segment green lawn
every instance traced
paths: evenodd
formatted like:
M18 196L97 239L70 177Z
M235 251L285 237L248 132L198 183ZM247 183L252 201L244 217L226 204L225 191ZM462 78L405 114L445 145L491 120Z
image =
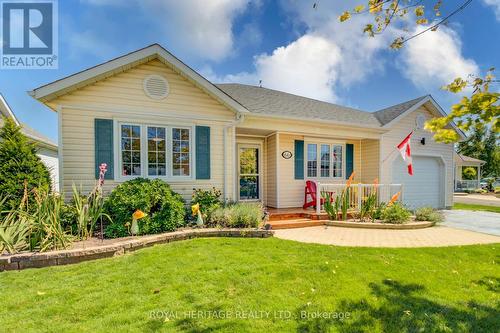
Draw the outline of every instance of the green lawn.
M483 205L472 204L456 203L453 205L453 209L480 211L488 211L493 212L500 213L500 207Z
M119 257L60 267L0 273L0 327L2 332L16 331L87 332L119 331L254 332L315 332L330 331L353 332L406 332L429 331L456 332L491 332L500 330L500 245L407 249L350 248L306 244L276 239L198 239L156 246ZM163 311L170 318L166 320L161 315L151 316L151 311ZM348 314L349 318L342 321L334 317ZM320 313L324 318L312 318ZM212 318L217 315L228 318Z

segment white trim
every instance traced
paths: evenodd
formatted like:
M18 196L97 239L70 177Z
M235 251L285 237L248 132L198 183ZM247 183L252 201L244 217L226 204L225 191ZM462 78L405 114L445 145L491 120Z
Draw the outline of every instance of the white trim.
M277 208L281 208L280 205L280 174L279 170L280 170L279 166L280 160L280 137L279 139L280 132L276 132L276 204Z
M265 118L272 119L291 120L303 122L308 122L317 124L338 125L344 127L364 129L370 129L382 133L387 132L382 126L372 125L359 125L355 122L347 122L330 120L320 119L314 119L302 117L297 117L282 115L272 115L260 113L251 113L248 117L255 118Z
M7 117L9 117L13 119L16 125L20 126L20 122L19 121L10 107L6 100L0 92L0 111L4 111L2 113Z
M145 123L127 119L113 118L114 130L114 149L115 181L120 182L124 182L132 179L139 178L161 179L173 183L177 182L194 181L195 179L194 170L196 170L196 160L195 147L196 133L194 124L162 123L151 122ZM126 125L139 126L141 135L141 175L131 176L122 175L121 133L121 125ZM152 176L148 175L148 154L147 127L161 127L165 128L166 134L166 176ZM190 151L190 176L177 176L173 175L172 149L173 145L173 128L189 129Z
M136 63L144 63L154 59L158 59L169 64L177 71L193 81L203 89L227 106L236 113L248 113L249 111L209 81L181 61L157 43L149 46L119 57L72 75L37 88L28 93L33 97L38 100L45 103L63 94L65 94L84 85L98 81L103 78L130 69Z
M382 128L390 128L392 127L409 114L416 110L429 101L433 105L440 115L444 117L448 115L434 99L431 95L427 95L427 96L397 117L392 120L388 123L382 126ZM467 137L453 122L450 123L453 128L459 135L464 141Z
M238 201L251 202L263 201L263 149L262 142L258 143L239 142L237 145L237 157L238 155L237 161L236 172L238 181L237 188L237 197ZM240 148L253 148L257 149L258 153L257 160L258 158L258 171L257 176L259 180L259 194L258 192L259 198L257 199L241 199L240 196Z
M308 180L321 181L329 180L336 181L340 181L345 180L346 176L345 174L346 170L346 141L330 141L326 140L314 141L305 140L304 138L304 179ZM308 144L313 144L317 146L316 148L317 158L317 172L315 177L309 177L307 172L308 154ZM333 160L332 156L333 146L338 146L342 147L342 172L341 176L337 177L332 177L333 171ZM329 177L321 177L321 145L328 145L329 147L330 158L329 163ZM355 158L353 155L353 159Z
M134 116L138 119L143 119L144 116L150 116L154 117L158 119L179 119L191 121L195 120L215 122L230 123L234 122L233 118L221 118L210 116L205 117L200 115L188 115L181 113L175 113L170 111L164 115L157 113L150 112L151 109L146 109L136 108L132 109L122 108L111 108L99 106L80 105L74 104L63 104L59 106L64 108L77 110L97 112L108 112L115 113L120 115L125 114L128 116ZM126 118L129 119L135 119L133 118Z
M60 104L55 108L57 109L58 125L58 164L59 191L64 194L64 186L63 181L64 177L63 160L63 146L62 123L62 116L63 108ZM94 139L95 137L95 132L94 134Z

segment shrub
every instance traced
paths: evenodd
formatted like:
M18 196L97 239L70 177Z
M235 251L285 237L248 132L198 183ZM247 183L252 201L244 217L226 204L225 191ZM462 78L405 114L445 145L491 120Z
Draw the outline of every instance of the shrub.
M25 185L27 188L27 192L29 196L28 201L34 200L33 189L37 188L43 191L49 191L51 182L49 171L36 154L37 151L35 145L26 138L21 132L21 128L15 124L13 120L9 118L5 118L5 122L0 132L0 193L7 198L0 207L0 211L14 209L18 208L25 193Z
M161 180L157 179L153 180L141 178L137 178L126 182L116 187L110 194L105 203L104 208L105 212L111 217L112 221L106 228L105 235L110 238L123 237L129 235L128 231L125 225L132 220L132 214L139 209L148 215L139 221L139 234L152 234L176 230L178 228L183 226L185 213L184 202L181 196L171 190L170 186Z
M496 194L500 194L500 187L495 187L494 190L495 195Z
M445 219L442 213L431 207L424 207L417 209L415 212L415 219L418 221L428 221L436 223L441 222Z
M236 203L222 208L222 207L214 211L211 217L209 224L222 227L237 228L257 228L262 223L264 215L264 210L262 205L257 203Z
M381 217L384 223L389 223L402 224L407 222L410 218L411 214L409 210L404 207L401 203L397 202L389 206L385 207L382 212Z
M200 204L200 210L205 220L209 220L213 212L219 208L222 207L222 203L220 199L221 195L221 191L214 187L210 190L198 189L194 189L192 196L192 204Z
M481 194L487 194L488 192L487 190L483 189L476 189L475 188L474 193Z

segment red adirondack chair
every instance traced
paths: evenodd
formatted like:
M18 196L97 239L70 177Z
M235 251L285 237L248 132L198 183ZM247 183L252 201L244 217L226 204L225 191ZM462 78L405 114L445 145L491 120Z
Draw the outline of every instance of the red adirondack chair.
M316 195L317 189L317 187L316 182L312 181L306 181L303 209L305 209L309 207L316 207L317 199ZM324 198L320 198L321 205L325 204L324 203ZM308 201L308 200L308 196L310 196L312 200Z

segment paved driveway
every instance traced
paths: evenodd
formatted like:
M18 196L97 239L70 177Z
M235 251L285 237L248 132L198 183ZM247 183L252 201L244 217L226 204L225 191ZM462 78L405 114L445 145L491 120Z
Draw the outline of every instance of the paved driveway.
M285 239L308 243L313 243L344 246L369 247L433 247L496 243L500 243L500 237L481 233L441 226L437 226L423 229L409 230L392 230L351 228L339 227L326 227L322 226L294 229L284 229L275 231L275 237Z
M442 225L449 227L473 231L485 233L500 236L500 213L481 211L455 210L445 210L443 212L445 216L445 221Z

